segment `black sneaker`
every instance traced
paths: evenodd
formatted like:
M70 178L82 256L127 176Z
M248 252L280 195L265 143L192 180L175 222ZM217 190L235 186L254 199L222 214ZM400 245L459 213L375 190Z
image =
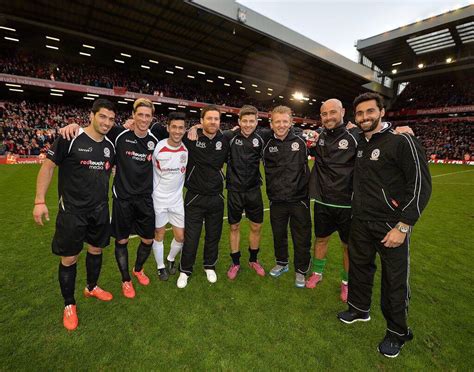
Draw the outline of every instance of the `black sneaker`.
M177 268L175 266L175 261L171 261L167 260L168 271L170 275L175 275L177 271Z
M167 281L169 277L169 274L167 269L165 268L160 268L162 269L158 269L158 275L160 280L163 281Z
M379 343L378 347L378 351L385 356L391 358L396 358L399 354L406 341L409 341L413 339L413 334L409 328L407 335L403 336L399 336L389 331L387 331L385 336L383 340Z
M337 313L337 317L340 321L344 323L349 324L360 321L365 322L369 321L371 318L370 319L370 314L369 312L363 313L365 312L359 312L352 309L343 312Z

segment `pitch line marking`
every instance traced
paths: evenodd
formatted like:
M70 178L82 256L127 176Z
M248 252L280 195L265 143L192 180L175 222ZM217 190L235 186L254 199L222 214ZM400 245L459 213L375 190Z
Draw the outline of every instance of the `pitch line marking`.
M464 173L470 172L474 172L474 170L465 170L467 171L462 171L446 173L433 176L431 177L434 178L441 177L449 175Z
M465 170L467 171L462 171L446 173L438 175L432 176L432 178L435 178L449 175L456 174L471 172L474 172L474 170ZM138 235L132 235L128 238L131 239L133 239L138 237ZM264 212L269 211L269 208L264 208ZM223 220L227 220L228 218L229 217L225 216L224 215ZM173 229L171 228L167 228L166 231L170 231ZM315 200L311 199L310 201L312 202Z
M474 186L474 184L472 183L453 183L437 182L433 182L434 185L459 185L470 186Z

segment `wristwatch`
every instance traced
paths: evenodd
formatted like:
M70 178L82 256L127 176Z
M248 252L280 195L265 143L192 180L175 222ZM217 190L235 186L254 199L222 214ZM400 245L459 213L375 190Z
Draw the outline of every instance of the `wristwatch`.
M408 225L403 224L399 222L395 227L395 228L401 232L406 234L407 233L409 232L410 228L410 226Z

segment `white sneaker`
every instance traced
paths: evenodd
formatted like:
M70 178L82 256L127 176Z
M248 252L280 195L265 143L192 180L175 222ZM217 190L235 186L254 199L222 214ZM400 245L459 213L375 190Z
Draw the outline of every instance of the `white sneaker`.
M205 269L206 274L207 278L207 280L211 283L215 283L217 280L217 276L215 271L210 269Z
M182 272L179 276L177 282L177 287L180 288L185 288L187 285L188 279L188 275Z

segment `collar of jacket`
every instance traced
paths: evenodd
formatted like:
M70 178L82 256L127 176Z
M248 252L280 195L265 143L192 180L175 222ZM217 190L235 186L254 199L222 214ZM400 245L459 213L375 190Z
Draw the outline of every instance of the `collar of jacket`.
M370 140L371 141L374 139L387 133L392 129L392 124L389 122L382 122L382 128L380 131L373 134Z
M342 123L336 127L332 129L326 129L325 127L324 131L326 134L331 136L333 135L337 135L344 131L345 129L345 125L346 124Z

